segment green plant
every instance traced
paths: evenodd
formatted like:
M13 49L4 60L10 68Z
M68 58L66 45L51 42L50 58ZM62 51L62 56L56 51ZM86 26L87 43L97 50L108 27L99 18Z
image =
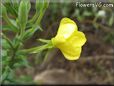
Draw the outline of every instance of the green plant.
M2 83L17 82L14 78L14 74L13 73L16 68L23 66L29 66L27 60L26 61L27 55L24 51L23 53L24 46L24 42L31 38L33 35L37 30L42 31L43 29L41 27L40 23L43 16L45 12L47 7L48 7L49 2L45 0L36 0L36 4L35 7L36 11L33 17L31 19L29 16L31 5L31 4L30 0L5 0L0 4L1 9L0 10L2 12L1 15L3 20L2 31L2 73L0 82ZM36 50L38 48L39 49L40 47L40 51L45 48L47 48L44 44L43 46L37 47L36 46ZM11 31L13 35L13 38L9 38L11 37L7 35L7 32Z

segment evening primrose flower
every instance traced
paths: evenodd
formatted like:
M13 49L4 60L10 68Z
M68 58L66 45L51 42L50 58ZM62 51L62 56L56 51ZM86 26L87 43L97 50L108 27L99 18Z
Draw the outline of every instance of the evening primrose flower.
M75 22L72 20L68 18L63 18L60 23L60 24L57 34L54 38L51 39L53 45L61 50L61 51L66 59L71 60L75 60L79 59L82 49L82 47L85 43L86 42L86 38L83 32L78 31L78 28Z

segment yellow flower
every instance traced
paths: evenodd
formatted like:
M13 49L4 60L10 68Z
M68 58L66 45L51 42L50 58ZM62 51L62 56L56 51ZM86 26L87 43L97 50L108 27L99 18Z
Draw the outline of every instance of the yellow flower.
M54 38L51 39L52 43L55 47L59 48L65 57L66 59L71 60L77 60L80 56L82 49L82 47L85 43L86 42L86 38L83 32L78 31L78 28L75 22L72 20L68 18L63 18L60 23L60 24L57 34Z

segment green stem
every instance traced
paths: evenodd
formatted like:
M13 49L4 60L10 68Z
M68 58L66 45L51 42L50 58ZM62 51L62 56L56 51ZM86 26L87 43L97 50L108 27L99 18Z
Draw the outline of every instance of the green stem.
M40 24L42 18L48 6L47 4L47 7L42 10L35 24Z
M23 37L23 35L25 31L25 29L23 28L21 28L20 37Z
M41 51L46 49L50 49L54 47L51 41L46 44L41 46L40 46L28 49L22 50L22 52L27 53L37 53L41 52Z
M18 49L14 49L13 52L12 56L9 62L9 66L8 64L9 68L13 69L13 65L16 63L14 62L15 60L16 53ZM8 69L4 71L8 71L6 76L2 81L3 84L5 80L7 80L8 75L9 77L9 72L10 72Z
M47 45L48 44L44 45L32 48L23 50L24 53L30 53L28 52L33 53L37 53L47 48L49 46Z
M15 62L14 62L17 50L13 50L13 54L10 60L10 65L9 63L11 69L12 67L13 69L13 66Z
M36 12L32 19L28 22L30 23L34 23L38 16L38 13Z
M93 19L93 23L97 23L96 22L98 18L98 16L97 16Z
M6 39L12 48L12 55L10 60L9 61L9 66L8 64L9 68L13 69L13 67L15 63L15 61L14 63L15 59L16 53L20 45L19 43L18 47L15 48L12 44L10 40L5 36L6 35L2 33L3 38ZM8 76L9 76L9 72L10 72L8 68L6 71L6 69L2 72L8 71L7 74L1 82L4 83L5 79L6 81Z

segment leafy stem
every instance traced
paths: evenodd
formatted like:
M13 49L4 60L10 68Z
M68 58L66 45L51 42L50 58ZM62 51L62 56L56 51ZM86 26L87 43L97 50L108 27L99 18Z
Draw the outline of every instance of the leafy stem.
M23 51L21 52L28 53L28 52L31 53L38 53L43 50L48 49L50 49L54 47L51 41L48 40L47 44L36 47L28 49L21 50ZM47 40L42 40L45 41ZM40 38L40 40L41 40L41 39Z
M9 38L4 34L2 33L3 38L6 39L6 40L9 44L12 49L11 48L12 52L12 55L10 59L8 65L9 63L8 67L10 67L3 70L3 75L6 71L7 73L3 79L2 78L2 83L4 83L5 79L6 81L10 73L10 69L13 69L13 67L15 63L14 61L15 61L16 54L18 50L19 46L20 48L20 42L16 48L15 45L13 45Z

